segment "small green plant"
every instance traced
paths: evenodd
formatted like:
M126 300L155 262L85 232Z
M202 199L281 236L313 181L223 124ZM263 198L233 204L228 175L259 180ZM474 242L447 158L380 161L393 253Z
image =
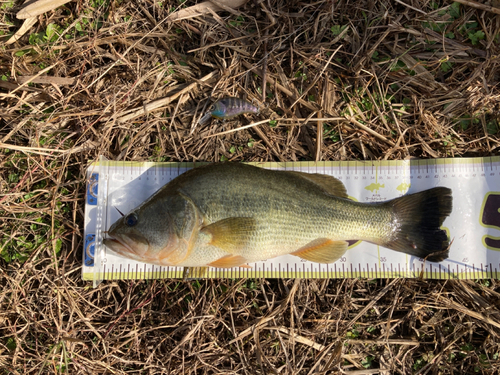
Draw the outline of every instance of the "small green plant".
M337 36L341 34L347 27L347 25L334 25L331 27L331 31L333 35L333 36Z
M29 36L29 44L34 45L38 45L55 42L63 31L61 27L53 23L47 25L45 32L34 33Z
M257 282L253 279L248 279L242 286L242 287L247 288L251 290L257 290L258 288Z
M61 27L53 23L50 23L47 27L45 33L46 34L44 38L46 42L51 43L56 41L59 36L62 32L63 31Z
M481 30L479 28L479 24L476 20L471 20L461 27L459 31L462 35L466 36L471 42L474 45L478 45L479 41L484 39L485 37L485 33Z
M275 342L271 344L271 348L274 349L276 354L278 354L280 350L280 343L279 341L275 341Z
M93 8L96 8L104 6L108 6L109 4L109 0L92 0L90 3Z
M56 239L55 244L55 254L58 255L60 254L62 247L62 240L60 239Z
M357 329L356 324L351 331L347 332L347 338L354 339L358 338L360 336L360 332Z
M440 68L443 73L446 73L452 70L454 64L448 61L445 61L441 63Z
M448 12L452 19L458 19L460 16L460 3L456 2L455 2L451 4L451 6L447 9L449 10Z
M488 134L493 135L497 134L499 129L499 126L497 121L495 120L491 120L487 122L486 127Z
M430 21L432 22L424 22L423 21L422 26L436 32L441 33L445 31L449 23L450 22L440 22L438 23L434 22Z
M384 62L390 60L390 57L388 56L381 56L378 51L374 51L371 57L374 62Z
M411 108L411 104L412 102L410 98L405 97L402 99L402 103L403 105L401 107L401 111L405 111L410 108ZM403 115L400 113L398 113L398 115Z
M460 17L460 3L454 2L446 9L444 9L438 12L438 15L441 16L448 14L452 20L454 20ZM436 9L438 8L433 8Z
M392 72L396 72L401 70L407 68L405 63L403 61L399 60L396 60L398 61L392 63L390 69Z
M337 132L337 131L327 124L324 124L323 131L323 138L329 139L334 142L338 142L340 139L339 135Z
M192 282L192 286L194 290L199 290L201 288L201 284L200 284L199 280L195 280Z
M17 183L19 180L19 175L16 173L9 173L8 178L8 182L11 183Z
M373 362L374 358L373 356L369 356L367 357L361 361L361 365L365 368L367 369L371 367Z
M9 337L6 342L6 347L11 351L15 350L17 346L15 339L11 337Z
M470 32L467 34L473 45L477 45L479 42L479 41L484 39L485 38L485 34L483 31L479 30L475 32Z
M28 259L30 253L36 248L41 245L46 241L46 237L39 234L35 234L37 235L26 237L28 236L20 236L11 240L5 237L0 242L0 247L1 249L0 256L8 263L12 262L17 260L22 263Z
M15 2L14 0L8 0L4 2L0 5L0 10L7 10L13 7Z
M465 116L460 118L457 120L459 128L463 131L466 131L470 126L475 125L480 123L480 119L476 117L473 117L469 115L465 115Z
M236 19L236 20L229 21L229 25L235 28L240 27L245 20L243 16L238 16Z
M413 370L416 371L417 371L424 367L427 362L426 361L423 357L419 358L418 358L413 365Z
M447 135L446 137L445 135L443 142L443 146L448 147L453 147L454 145L453 140L451 136L452 135Z
M301 71L300 70L296 72L294 76L296 77L294 78L300 78L304 81L307 80L307 75Z

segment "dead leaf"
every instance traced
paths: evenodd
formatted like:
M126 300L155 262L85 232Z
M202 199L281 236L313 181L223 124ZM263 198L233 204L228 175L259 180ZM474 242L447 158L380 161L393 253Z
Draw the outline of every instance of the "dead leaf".
M68 85L73 85L77 78L67 77L42 76L18 76L17 81L22 84L22 83L29 82L43 84Z
M19 11L16 16L19 19L27 19L31 17L35 17L39 15L55 9L60 6L71 1L72 0L39 0L28 5L24 8Z
M19 39L37 22L37 18L36 17L32 17L26 19L21 27L5 44L8 45L13 43Z
M175 12L168 17L167 21L176 21L193 18L202 15L210 13L212 11L219 11L224 10L224 7L235 9L245 4L249 0L218 0L217 2L207 1ZM217 5L216 3L220 4L221 6Z

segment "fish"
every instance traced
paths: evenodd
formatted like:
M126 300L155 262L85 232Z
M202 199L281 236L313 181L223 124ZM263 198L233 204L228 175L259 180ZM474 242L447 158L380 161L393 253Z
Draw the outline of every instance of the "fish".
M212 105L210 107L206 114L200 119L200 123L206 122L211 117L225 120L230 119L242 114L247 113L252 113L259 114L259 108L250 103L245 100L238 98L232 97L228 97L219 100Z
M333 176L292 171L269 170L241 163L229 162L211 164L192 169L180 175L162 187L144 202L111 225L104 240L105 246L124 257L162 266L204 267L233 268L287 254L291 254L305 260L320 263L333 263L346 253L349 240L362 240L433 262L438 262L448 258L450 242L446 231L440 228L444 220L452 213L452 190L446 187L437 187L382 202L364 203L350 200L342 182Z

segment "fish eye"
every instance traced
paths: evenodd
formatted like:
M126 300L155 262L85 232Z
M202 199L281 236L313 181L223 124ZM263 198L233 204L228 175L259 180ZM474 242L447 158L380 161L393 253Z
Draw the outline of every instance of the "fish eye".
M132 227L136 225L138 221L137 215L134 213L132 213L128 215L127 216L125 219L125 223L128 227Z

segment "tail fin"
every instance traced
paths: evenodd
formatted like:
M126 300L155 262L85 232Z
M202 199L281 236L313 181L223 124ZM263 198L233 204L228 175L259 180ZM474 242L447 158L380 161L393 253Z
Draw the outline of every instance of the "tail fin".
M438 187L413 194L406 195L386 203L393 207L394 222L397 228L392 239L380 245L401 252L421 258L427 258L428 261L439 262L447 258L449 254L449 240L445 230L440 229L440 227L447 216L449 216L452 210L452 195L451 189L443 187Z

